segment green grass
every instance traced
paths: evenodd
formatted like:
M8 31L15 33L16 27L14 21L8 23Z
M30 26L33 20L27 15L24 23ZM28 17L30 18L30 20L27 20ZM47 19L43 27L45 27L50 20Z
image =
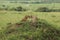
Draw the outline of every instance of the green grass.
M59 5L60 3L55 3L47 4L30 4L18 3L0 3L0 8L2 8L2 5L5 5L8 9L15 8L19 6L23 6L21 7L25 8L30 10L28 11L33 10L33 11L40 7L46 7L50 9L60 9L60 6Z
M8 23L12 23L12 24L20 22L21 19L26 15L34 15L38 17L40 19L46 20L49 24L54 25L52 26L58 30L60 30L60 12L32 12L26 11L28 12L23 12L9 11L0 11L0 40L22 40L34 38L32 39L35 40L41 40L39 39L44 40L40 38L43 38L41 37L43 33L41 32L41 28L33 29L32 27L31 31L29 25L25 25L25 27L21 27L17 29L19 31L15 32L14 32L10 34L5 34L5 32L10 30L11 31L13 30L7 29L7 25ZM59 37L55 37L59 39L60 37L58 38ZM48 40L47 38L46 40ZM47 33L48 33L48 32L47 31ZM37 38L38 36L38 39Z
M25 37L27 40L28 38L30 39L30 38L33 38L33 40L40 40L39 38L41 38L42 32L41 32L41 29L38 28L35 30L33 29L30 30L30 27L26 25L25 25L25 27L23 28L23 27L18 28L18 32L14 32L10 34L5 34L5 28L7 32L9 29L6 29L7 28L7 23L10 23L10 22L14 24L14 23L20 22L21 19L26 15L34 15L37 16L39 19L43 19L46 20L49 24L54 25L53 27L57 28L57 29L60 29L60 19L59 18L60 18L60 13L59 12L51 12L49 13L49 12L15 12L15 11L9 11L7 12L7 11L4 11L4 12L1 11L0 13L0 29L1 31L0 31L0 40L25 40ZM37 39L37 37L40 37ZM43 40L42 38L41 40ZM36 31L34 32L34 31ZM29 31L28 30L29 30ZM3 37L2 36L3 36ZM2 38L1 37L2 37ZM56 37L57 38L57 37ZM48 40L48 39L47 40Z
M49 23L47 25L49 25L49 24L52 25L53 27L56 28L57 30L60 30L60 12L34 12L32 10L34 10L40 7L48 7L48 8L52 9L52 8L55 9L55 8L58 9L59 8L60 9L60 6L59 5L60 3L56 3L54 4L53 2L52 4L20 4L20 3L16 3L16 4L15 3L4 3L4 4L0 4L0 7L2 7L2 5L5 5L8 6L8 8L12 8L13 7L14 8L14 7L22 6L23 8L31 9L31 10L25 12L18 12L18 11L6 11L4 10L2 11L2 10L0 10L0 40L24 40L27 39L27 40L33 38L33 40L40 40L40 39L43 40L43 39L41 39L43 35L44 36L46 34L46 35L53 35L53 37L52 38L55 37L55 39L58 38L60 40L60 37L57 36L55 36L52 33L54 33L54 32L51 32L51 30L49 30L46 33L44 33L41 31L41 28L36 28L36 29L30 27L28 23L24 27L21 27L16 29L17 31L11 33L11 34L6 34L5 32L8 32L8 31L14 31L8 28L7 28L10 25L7 25L8 23L12 23L12 24L19 23L20 21L25 15L34 15L37 16L40 19L46 20ZM48 32L50 31L51 33ZM48 40L48 39L45 39ZM32 29L30 30L30 29ZM48 26L49 27L49 26ZM54 30L53 30L54 31ZM46 33L47 33L47 34ZM59 36L60 36L60 35ZM37 39L38 38L38 39Z
M55 27L60 29L60 24L59 26L60 22L60 18L59 20L60 16L60 13L58 12L49 12L51 13L47 12L43 13L45 12L8 12L10 11L6 12L7 11L3 12L0 12L0 27L4 27L4 24L6 27L6 24L12 22L10 23L15 23L20 21L21 19L22 18L26 15L35 15L41 19L47 20L49 23L54 25L56 26L58 27Z

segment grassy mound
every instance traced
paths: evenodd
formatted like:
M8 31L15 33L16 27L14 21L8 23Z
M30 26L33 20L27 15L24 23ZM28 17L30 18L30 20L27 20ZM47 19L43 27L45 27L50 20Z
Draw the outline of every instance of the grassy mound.
M46 21L44 20L38 20L34 23L33 23L30 21L21 22L13 24L10 23L6 29L2 32L0 32L0 39L3 40L60 40L60 30L55 29L55 28ZM2 33L2 34L1 35L1 33Z

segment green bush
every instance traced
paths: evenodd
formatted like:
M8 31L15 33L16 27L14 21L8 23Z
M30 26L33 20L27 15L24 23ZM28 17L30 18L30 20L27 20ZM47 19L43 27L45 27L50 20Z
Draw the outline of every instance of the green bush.
M46 7L41 7L35 10L37 12L60 12L60 9L50 9Z
M51 12L49 11L51 10L46 7L41 7L36 10L34 11L39 12Z
M15 11L25 11L27 10L21 7L17 7L16 6Z

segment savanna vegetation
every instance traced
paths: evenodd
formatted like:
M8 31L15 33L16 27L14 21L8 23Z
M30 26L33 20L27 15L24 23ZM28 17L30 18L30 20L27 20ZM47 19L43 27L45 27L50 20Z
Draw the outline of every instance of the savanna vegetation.
M9 3L11 4L0 4L0 40L60 40L60 8L58 7L59 5L57 7L57 2L56 5L53 7L54 4L22 4L16 3L18 4L12 3L13 4Z

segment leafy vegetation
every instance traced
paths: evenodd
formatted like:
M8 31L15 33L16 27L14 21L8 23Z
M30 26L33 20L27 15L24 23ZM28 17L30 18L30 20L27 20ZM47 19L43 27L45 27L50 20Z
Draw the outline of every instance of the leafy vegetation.
M36 10L34 11L39 12L60 12L60 9L50 9L46 7L41 7Z

